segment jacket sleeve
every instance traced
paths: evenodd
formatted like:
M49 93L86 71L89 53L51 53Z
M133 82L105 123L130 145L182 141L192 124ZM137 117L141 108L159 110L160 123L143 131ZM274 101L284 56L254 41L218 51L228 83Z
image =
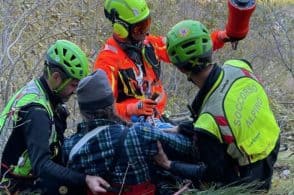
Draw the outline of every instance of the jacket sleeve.
M212 41L213 51L215 51L222 48L223 46L224 48L225 43L229 41L225 41L225 37L226 37L225 31L217 30L213 31L210 35L211 41Z
M167 53L166 42L165 37L160 36L148 35L146 39L152 44L155 50L156 55L158 58L158 59L167 63L170 63L170 60Z
M94 70L101 69L105 71L108 77L115 99L117 99L118 95L118 81L119 77L118 73L119 69L119 64L121 63L120 59L116 56L117 54L112 51L108 50L102 50L97 57L94 66ZM115 103L116 113L117 111L118 115L125 119L129 120L129 116L127 114L126 109L128 104L137 102L140 101L134 98L128 98L128 99L120 103Z
M132 104L130 103L135 103L141 100L134 98L129 98L127 99L126 99L123 101L119 103L116 103L115 106L116 110L119 115L120 116L125 120L130 121L130 117L127 113L127 105Z
M117 88L118 72L118 64L121 63L119 59L119 58L116 57L117 54L116 54L111 51L106 50L102 50L97 57L94 64L94 70L100 69L104 70L107 75L108 79L115 97L116 98L118 94Z
M206 171L206 167L203 163L195 164L190 164L181 162L173 161L172 160L171 166L169 170L176 175L180 176L187 179L196 180L201 180L203 177L204 172Z
M235 166L233 160L227 155L226 150L227 146L219 141L216 137L205 131L206 130L195 128L197 140L196 141L197 148L199 152L199 158L204 162L207 167L207 168L202 178L206 181L227 182L232 179L234 180L235 174L235 169L234 171Z
M171 63L167 52L166 42L165 37L159 36L149 35L148 37L147 35L147 40L154 46L156 54L159 60L163 61L167 63ZM219 33L222 31L215 31L210 34L210 36L212 41L213 51L217 51L215 50L220 49L224 46L225 42L225 41L219 38Z
M178 127L179 131L179 133L189 137L193 137L193 136L195 133L193 123L192 121L184 121L180 123Z
M204 163L204 165L196 161L195 164L191 164L180 162L172 162L170 170L174 173L187 178L195 180L198 179L205 181L212 182L210 181L218 182L222 182L226 183L231 182L237 179L237 176L235 170L235 164L233 160L229 156L226 152L227 146L219 141L216 137L202 129L198 128L194 128L191 122L179 124L180 133L190 137L194 135L194 149L197 153L196 155L198 160Z
M85 175L80 173L75 172L52 161L51 158L49 146L49 136L51 131L52 125L47 112L43 107L39 106L33 106L28 108L23 112L25 113L22 120L20 121L24 127L23 126L24 131L25 139L31 164L35 175L46 180L51 180L56 182L65 184L70 185L85 186Z

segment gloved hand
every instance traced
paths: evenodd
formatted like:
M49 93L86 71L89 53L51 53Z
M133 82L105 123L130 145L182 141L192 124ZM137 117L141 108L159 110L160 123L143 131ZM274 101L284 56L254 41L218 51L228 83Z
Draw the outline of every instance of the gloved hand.
M211 38L213 42L213 50L216 50L222 48L226 42L230 41L229 37L227 36L226 31L220 30L216 30L211 33Z
M140 116L144 115L145 116L150 116L152 115L157 104L157 102L153 100L149 99L144 99L132 104L127 105L127 114L130 116L135 115Z
M237 49L238 41L242 39L243 38L233 38L229 36L225 30L216 30L211 33L211 37L213 44L213 51L219 49L223 47L226 42L231 42L232 46L232 47L235 51Z

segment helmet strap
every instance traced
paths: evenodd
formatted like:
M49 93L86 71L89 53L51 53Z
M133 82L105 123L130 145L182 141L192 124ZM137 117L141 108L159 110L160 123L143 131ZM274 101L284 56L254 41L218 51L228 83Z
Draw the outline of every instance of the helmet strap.
M51 78L52 78L50 68L49 70L49 66L46 66L46 69L49 81Z
M72 79L73 78L68 78L64 80L57 88L58 89L54 89L53 91L54 93L59 94L65 87Z
M67 77L69 78L64 79L62 83L55 89L51 90L54 92L52 93L59 94L65 87L72 79L72 78ZM49 81L52 77L52 76L49 66L46 66L46 69Z

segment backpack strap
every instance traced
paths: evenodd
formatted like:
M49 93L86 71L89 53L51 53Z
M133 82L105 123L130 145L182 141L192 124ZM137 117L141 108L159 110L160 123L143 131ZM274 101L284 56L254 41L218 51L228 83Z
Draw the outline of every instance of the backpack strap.
M71 150L69 154L68 163L71 159L72 160L73 157L91 138L95 136L103 130L109 127L108 125L106 126L102 126L91 131L84 135L74 146Z

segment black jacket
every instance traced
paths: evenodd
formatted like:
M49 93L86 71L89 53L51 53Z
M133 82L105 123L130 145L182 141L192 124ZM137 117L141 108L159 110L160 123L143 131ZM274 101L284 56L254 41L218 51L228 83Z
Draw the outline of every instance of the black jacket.
M51 132L52 123L46 110L43 106L36 104L31 104L22 108L19 115L20 121L18 121L16 127L13 131L6 145L3 153L2 162L6 165L16 165L19 158L26 148L28 150L29 156L33 170L33 173L36 177L41 178L41 183L45 183L45 187L52 190L52 186L57 186L60 184L80 186L85 186L85 175L73 171L63 166L60 158L61 154L56 158L51 159L51 156L49 142L49 136ZM59 142L63 143L63 134L66 128L66 117L62 117L60 114L55 112L54 115L54 122L55 124ZM40 81L42 87L47 94L50 102L55 110L61 102L55 95L53 95L44 78L41 76ZM6 170L2 168L2 174ZM13 177L11 174L7 176Z

